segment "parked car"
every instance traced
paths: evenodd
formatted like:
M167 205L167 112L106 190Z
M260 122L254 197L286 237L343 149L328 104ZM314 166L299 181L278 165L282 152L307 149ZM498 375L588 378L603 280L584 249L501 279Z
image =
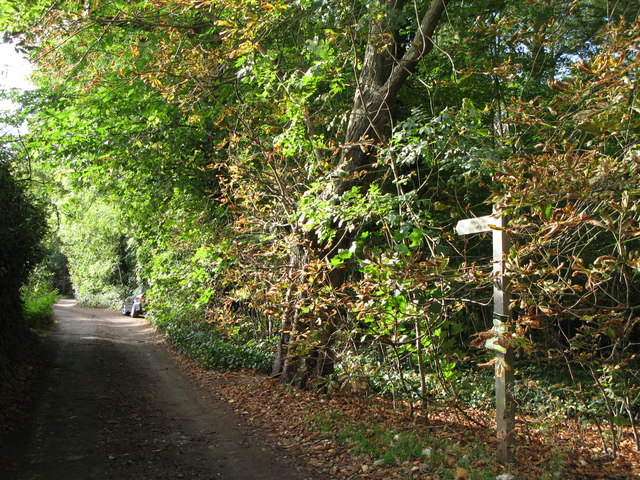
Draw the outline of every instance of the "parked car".
M147 288L145 287L138 287L137 289L130 293L130 295L124 300L121 311L121 315L129 315L134 318L136 318L145 313L146 307L146 300L145 295Z

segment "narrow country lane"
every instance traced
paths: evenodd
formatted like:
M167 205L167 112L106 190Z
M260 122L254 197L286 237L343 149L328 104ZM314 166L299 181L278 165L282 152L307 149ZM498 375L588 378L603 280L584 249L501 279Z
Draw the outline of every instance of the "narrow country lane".
M47 341L50 350L50 362L38 386L38 397L27 417L0 450L0 480L79 480L90 479L137 480L152 479L299 480L316 478L293 467L293 461L276 452L221 402L211 398L191 382L175 361L160 338L145 321L120 316L110 311L80 308L67 299L56 305L57 328Z

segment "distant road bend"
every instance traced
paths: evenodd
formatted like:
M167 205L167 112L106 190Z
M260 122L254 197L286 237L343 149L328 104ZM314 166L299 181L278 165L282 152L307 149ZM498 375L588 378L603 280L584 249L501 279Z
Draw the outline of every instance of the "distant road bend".
M72 300L62 300L55 307L57 327L47 340L49 361L37 385L37 398L24 421L0 450L0 479L5 480L175 480L315 480L313 476L292 466L294 461L277 452L247 426L222 402L213 398L190 381L188 375L180 369L160 338L144 320L121 316L111 311L80 308Z

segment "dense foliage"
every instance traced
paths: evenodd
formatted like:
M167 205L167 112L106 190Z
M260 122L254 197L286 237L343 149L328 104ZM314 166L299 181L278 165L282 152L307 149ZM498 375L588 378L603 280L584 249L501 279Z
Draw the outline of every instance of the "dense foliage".
M520 355L517 397L522 413L540 413L558 398L556 375L568 410L600 429L604 448L615 451L625 426L638 438L640 367L639 163L640 103L637 94L640 12L634 1L578 0L549 1L313 1L140 0L132 2L89 0L40 9L36 0L14 22L14 33L38 67L39 92L24 97L22 113L30 125L19 152L36 163L49 179L61 238L78 298L88 304L116 307L123 295L138 284L149 284L149 317L183 348L216 367L248 366L262 369L273 358L272 375L307 389L369 391L421 402L425 408L445 403L462 407L486 402L485 375L474 366L489 359L487 352L470 348L492 333L490 243L487 236L457 237L454 227L458 219L489 214L494 207L509 216L513 246L506 259L513 297L513 320L498 341Z
M21 287L28 282L30 273L42 258L41 242L46 232L46 221L45 210L27 194L25 182L15 177L11 170L8 155L4 151L0 159L0 380L4 380L9 374L6 369L10 361L17 356L22 347L27 328L23 314L21 296Z

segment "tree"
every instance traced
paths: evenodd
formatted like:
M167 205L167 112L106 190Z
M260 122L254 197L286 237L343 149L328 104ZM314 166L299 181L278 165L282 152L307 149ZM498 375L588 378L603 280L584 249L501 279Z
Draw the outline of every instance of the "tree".
M416 68L419 62L433 49L434 43L433 35L449 1L445 0L434 0L421 16L416 12L415 18L408 16L404 18L405 22L400 21L402 11L408 8L412 10L416 7L407 1L381 1L368 13L370 20L366 47L360 70L356 77L355 94L346 130L343 155L338 170L338 177L325 195L341 196L355 186L366 185L366 181L360 176L375 163L376 145L389 136L389 128L395 119L394 103L400 89L408 77ZM411 40L407 39L407 30L414 21L417 26Z
M20 293L20 287L26 283L30 273L42 256L41 243L47 229L44 208L26 194L25 183L12 175L7 151L3 150L0 159L0 377L5 378L5 370L7 361L15 357L21 345L21 339L27 331L23 318Z
M368 24L365 46L362 63L356 57L355 92L338 163L328 176L321 198L330 202L338 202L340 198L354 189L366 189L375 176L371 170L376 161L379 146L388 137L395 114L393 105L400 88L419 63L433 48L433 34L449 1L434 0L423 14L408 15L406 10L414 6L403 1L380 1L364 14ZM322 322L311 343L314 347L302 354L293 354L289 344L300 335L309 337L309 322L301 322L297 314L283 313L282 335L273 371L286 382L293 382L304 386L308 378L328 375L332 372L334 360L331 346L339 325L339 310L336 305ZM349 247L354 240L346 230L339 230L334 235L335 241L326 245L323 254L329 256ZM338 289L345 283L344 268L339 267L329 270L324 279L330 289ZM297 246L291 259L294 264L309 261L309 253L302 254ZM414 34L408 33L414 21L416 26ZM299 361L300 356L305 357L304 364ZM309 278L304 274L299 278Z
M632 406L638 392L638 346L640 323L637 308L640 297L640 282L637 253L640 243L639 191L636 180L640 166L638 135L640 131L639 101L636 90L640 64L636 49L640 36L640 24L621 21L598 33L598 47L590 57L577 59L564 79L549 79L549 87L558 93L550 99L538 98L531 102L513 103L511 121L537 143L515 154L499 174L501 190L496 193L495 202L514 216L510 228L517 242L509 257L513 293L517 294L519 314L516 323L514 342L536 351L539 346L528 344L541 335L542 359L565 362L571 374L582 414L598 421L599 416L590 405L589 394L603 398L610 435L609 446L602 429L603 449L617 455L620 418L626 416L639 449L638 418ZM592 377L596 391L586 392L579 383L584 373Z

